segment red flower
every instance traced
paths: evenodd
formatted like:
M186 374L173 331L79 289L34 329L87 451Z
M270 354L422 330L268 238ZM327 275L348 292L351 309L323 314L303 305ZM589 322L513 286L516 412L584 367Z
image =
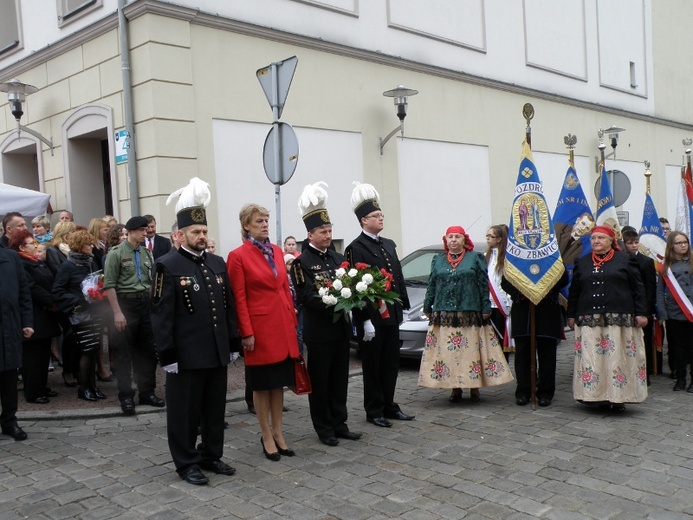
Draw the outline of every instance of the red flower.
M340 268L344 269L348 269L350 265L349 262L345 261L340 264ZM358 268L358 263L357 266Z
M369 265L362 262L358 262L353 266L357 269L366 269L370 266ZM347 265L348 267L348 262Z
M586 383L591 381L592 377L590 372L588 371L583 371L582 374L582 381Z

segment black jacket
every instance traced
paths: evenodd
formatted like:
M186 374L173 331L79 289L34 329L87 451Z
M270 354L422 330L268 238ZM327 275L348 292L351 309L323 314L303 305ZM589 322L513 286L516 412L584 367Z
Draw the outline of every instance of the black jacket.
M23 336L22 328L33 327L33 317L31 297L27 277L18 254L14 251L5 247L0 247L0 371L14 370L21 366L21 348Z
M344 260L343 256L335 251L328 249L326 253L322 253L308 244L303 250L300 256L293 262L291 276L297 292L298 303L303 304L303 338L306 343L317 342L326 342L338 340L349 339L351 332L351 325L340 312L335 321L334 305L329 307L323 303L318 294L319 287L315 283L316 275L329 280L334 279L336 270Z
M650 319L655 314L656 300L657 278L655 264L653 259L645 255L638 253L635 257L638 262L645 292L647 311L647 315Z
M177 252L165 255L156 261L156 273L152 288L152 312L151 317L156 347L162 366L178 363L180 370L213 368L228 365L230 361L230 352L239 350L238 327L234 299L225 264L222 258L213 254L206 254L201 259L180 248Z
M570 289L567 316L574 319L579 316L586 315L609 313L620 314L631 314L637 316L648 316L645 292L638 263L635 257L624 252L617 251L612 259L604 264L599 272L595 273L591 255L586 255L579 259L575 265Z
M51 271L44 262L33 261L23 257L20 257L26 273L31 295L34 318L34 333L30 340L53 337L61 334L58 318L59 316L58 309L51 293L54 281L54 277Z
M81 287L81 282L92 272L97 270L93 264L90 266L79 266L70 261L65 261L60 267L54 281L52 292L53 298L62 312L67 315L71 314L78 306L85 310L89 309L89 304L83 294Z
M536 337L546 337L556 339L562 339L564 325L561 306L559 302L560 289L568 284L568 274L565 270L563 275L545 297L535 307L535 325ZM511 319L511 333L514 338L529 336L531 332L530 327L530 301L512 284L503 277L501 287L512 298Z
M359 262L385 269L393 275L392 291L398 294L402 303L392 304L387 305L390 317L386 319L382 318L378 310L369 304L362 310L354 310L352 314L357 323L362 323L370 319L374 326L398 326L403 320L403 309L409 309L410 305L400 263L397 255L395 242L386 238L381 238L379 242L362 233L346 248L345 255L347 260L351 266Z

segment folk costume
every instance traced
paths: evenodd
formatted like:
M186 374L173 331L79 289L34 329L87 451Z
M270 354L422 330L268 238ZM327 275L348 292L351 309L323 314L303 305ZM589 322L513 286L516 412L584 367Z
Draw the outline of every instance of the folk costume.
M335 272L344 261L344 257L329 247L322 251L310 242L292 264L291 275L296 289L298 302L303 308L303 336L308 352L308 370L312 386L312 393L308 396L312 423L317 435L324 444L337 445L337 437L355 436L347 427L347 396L350 349L351 324L342 312L335 314L333 306L327 307L318 294L318 290L335 278ZM299 201L299 207L306 229L309 233L326 225L331 226L330 218L326 208L327 194L324 189L328 185L321 182L305 187Z
M575 265L570 289L567 316L575 321L575 350L573 384L573 395L576 400L583 402L623 404L643 402L647 396L645 351L642 330L635 326L637 316L647 316L647 307L645 293L637 261L634 257L621 251L616 242L614 230L608 226L596 226L591 233L605 233L613 239L613 248L604 254L599 255L594 252L579 259Z
M491 313L487 268L485 257L473 251L473 244L462 227L453 225L445 233L458 233L465 236L464 250L458 256L450 252L444 236L443 241L446 252L435 256L431 264L431 272L422 311L430 316L429 327L420 367L418 386L433 388L475 388L500 385L512 381L513 377L505 359L500 343L488 320L484 320L482 315Z
M220 461L223 454L225 409L227 389L227 367L230 362L231 352L239 350L234 300L223 259L213 254L189 249L183 244L177 251L157 258L152 299L152 321L157 351L166 374L167 428L169 446L177 473L191 483L205 483L189 480L189 472L195 468L210 469L217 473L232 474L234 470ZM206 210L200 198L190 201L180 198L177 207L177 223L180 230L195 225L206 226ZM198 426L201 432L201 444L196 446ZM191 207L180 207L191 202L199 204Z
M387 304L387 312L381 312L368 304L364 309L353 311L353 319L356 327L362 359L364 390L364 406L368 421L380 426L392 426L386 418L393 418L401 420L410 420L414 417L404 414L394 400L394 396L398 373L400 352L399 325L403 320L403 310L411 308L394 240L363 232L346 247L345 256L351 266L359 262L385 270L393 276L392 291L398 294L401 303ZM352 208L359 222L372 213L380 210L380 196L372 185L356 183L351 198ZM365 325L374 328L374 337L368 341L364 341L364 329Z

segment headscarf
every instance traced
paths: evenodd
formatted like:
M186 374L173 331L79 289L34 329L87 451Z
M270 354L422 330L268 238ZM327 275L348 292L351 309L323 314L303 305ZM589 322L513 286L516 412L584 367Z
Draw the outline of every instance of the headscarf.
M466 232L463 227L459 226L450 226L446 231L442 239L443 244L445 252L449 252L449 249L447 245L446 238L447 234L454 233L463 235L465 237L464 248L468 251L473 251L474 245L468 234Z
M591 234L597 233L601 233L606 235L612 238L612 248L618 251L622 251L616 239L615 230L611 226L605 225L600 225L594 227L591 232Z

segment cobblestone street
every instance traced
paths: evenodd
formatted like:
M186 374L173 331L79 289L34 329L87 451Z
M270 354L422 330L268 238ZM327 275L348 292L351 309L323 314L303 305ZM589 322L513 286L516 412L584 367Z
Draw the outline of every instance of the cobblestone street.
M272 463L262 455L256 418L247 412L240 388L229 393L224 460L238 469L234 477L210 475L210 486L197 487L186 484L175 474L166 443L165 414L150 407L138 407L138 415L124 418L115 407L102 409L99 417L89 417L86 411L39 412L22 410L19 422L30 438L18 443L4 435L0 441L0 517L4 519L183 519L196 518L310 519L433 518L664 519L693 518L693 457L690 414L693 394L672 391L672 381L663 375L654 378L647 401L617 416L577 404L570 394L571 350L569 341L559 347L558 392L551 407L534 410L514 405L514 384L483 390L481 403L471 404L466 391L462 404L448 404L447 392L416 388L417 368L412 362L403 363L396 397L405 412L417 415L414 422L396 422L389 430L367 424L361 408L362 382L357 368L352 375L349 392L350 428L365 433L359 442L343 440L334 449L320 444L311 426L306 398L286 392L285 437L298 456Z

